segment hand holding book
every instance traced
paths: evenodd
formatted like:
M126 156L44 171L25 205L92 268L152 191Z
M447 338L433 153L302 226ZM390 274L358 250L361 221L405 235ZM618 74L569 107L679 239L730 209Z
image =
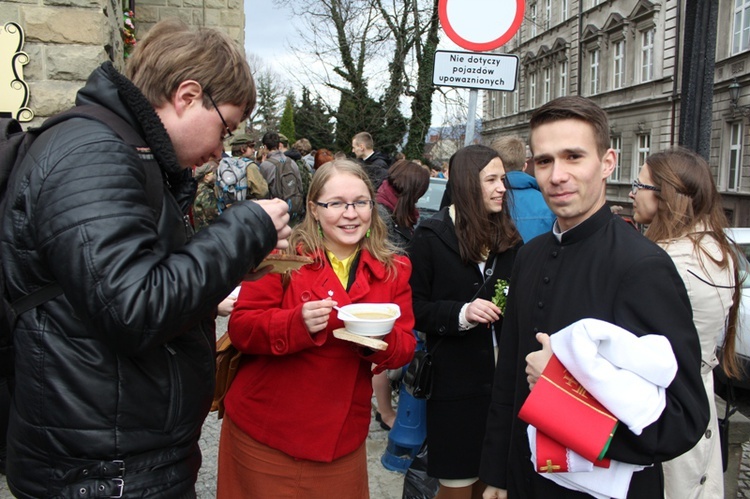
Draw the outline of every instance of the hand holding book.
M563 446L571 449L585 458L593 462L603 458L616 428L618 421L611 413L587 392L565 368L553 354L519 413L519 418L535 427L541 432Z
M532 389L544 370L553 354L551 347L550 336L544 333L537 333L536 336L537 341L542 345L542 349L528 354L525 359L527 363L526 372L530 390Z

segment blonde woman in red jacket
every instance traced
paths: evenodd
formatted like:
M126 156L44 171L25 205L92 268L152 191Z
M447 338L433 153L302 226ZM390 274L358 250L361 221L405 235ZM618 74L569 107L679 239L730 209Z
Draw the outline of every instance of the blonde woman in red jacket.
M225 399L226 412L220 441L217 498L252 497L369 498L365 441L369 430L372 374L391 368L399 368L411 360L415 346L411 291L409 284L411 265L407 257L397 256L387 240L387 230L375 207L375 194L364 170L352 160L341 159L322 166L314 175L309 191L307 216L290 237L290 246L300 254L311 256L316 260L285 277L273 273L255 282L244 282L229 323L229 333L233 344L246 355ZM402 312L391 332L382 339L389 344L385 351L375 351L334 338L332 331L343 326L332 307L357 302L389 302L398 304Z

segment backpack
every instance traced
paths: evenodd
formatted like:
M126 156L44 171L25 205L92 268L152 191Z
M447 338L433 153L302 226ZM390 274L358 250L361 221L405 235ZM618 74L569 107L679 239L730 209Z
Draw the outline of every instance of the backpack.
M269 185L269 191L272 197L276 197L286 201L289 206L290 221L290 225L297 223L304 217L305 211L305 196L303 192L302 186L292 165L294 161L286 157L281 161L270 157L265 159L275 165L275 179L273 185Z
M219 208L221 212L234 202L246 199L248 184L247 185L246 169L249 161L243 158L233 157L221 159L218 169L216 182L219 192Z
M148 145L138 133L124 120L113 112L101 106L93 105L85 105L72 108L49 118L39 127L31 128L25 133L17 120L10 118L0 118L0 223L3 219L7 201L6 192L10 179L23 160L35 139L44 131L71 118L83 118L96 120L108 126L120 136L123 141L139 150L139 155L146 164L147 180L146 186L150 204L154 210L157 219L161 216L163 189L163 183L161 170L151 154ZM18 299L11 303L7 295L3 270L0 265L0 291L2 291L2 302L0 308L0 377L12 376L13 370L12 339L12 331L19 315L62 294L63 290L58 283L54 282Z
M302 185L303 198L306 200L309 189L310 184L312 180L312 173L309 166L307 164L303 159L299 159L301 160L296 160L300 174Z

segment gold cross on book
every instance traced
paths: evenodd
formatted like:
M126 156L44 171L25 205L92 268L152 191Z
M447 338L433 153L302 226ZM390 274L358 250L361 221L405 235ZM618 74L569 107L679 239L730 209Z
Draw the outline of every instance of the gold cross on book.
M561 466L557 465L553 465L552 460L549 459L546 461L547 465L545 466L540 467L540 471L543 472L552 473L556 471L561 469Z

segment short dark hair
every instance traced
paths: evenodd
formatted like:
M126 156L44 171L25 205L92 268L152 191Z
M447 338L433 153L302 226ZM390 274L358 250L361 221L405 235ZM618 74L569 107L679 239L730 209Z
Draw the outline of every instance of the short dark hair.
M266 147L269 151L278 149L278 147L280 142L280 138L278 133L274 131L267 131L263 136L261 141Z
M251 142L249 143L235 144L231 146L231 153L233 157L239 157L245 154L246 151L250 148L255 148L255 142Z
M529 124L532 136L535 128L544 124L567 119L579 120L590 125L593 129L598 154L602 158L610 146L610 131L607 114L604 110L590 99L578 96L567 96L557 98L539 107L532 113Z

